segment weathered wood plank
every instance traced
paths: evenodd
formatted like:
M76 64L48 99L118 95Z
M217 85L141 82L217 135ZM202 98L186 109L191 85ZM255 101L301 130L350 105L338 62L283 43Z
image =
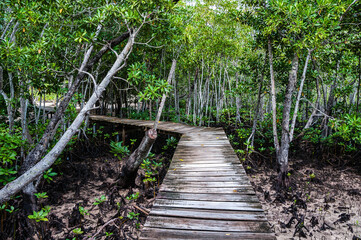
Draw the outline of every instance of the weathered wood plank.
M254 240L274 240L276 239L274 235L269 233L263 233L241 232L233 232L231 233L227 231L203 231L185 230L173 229L153 228L145 227L142 231L142 235L140 239L143 240L178 240L182 239L182 240L186 239L193 240L227 240L231 239Z
M269 226L267 222L261 221L251 221L213 220L198 219L175 217L149 216L145 225L159 228L172 229L198 230L207 231L216 231L239 232L250 232L267 233L271 232Z
M257 202L259 201L256 195L248 195L236 193L226 194L221 194L209 193L211 194L203 193L187 193L173 192L163 191L158 193L157 198L158 199L178 199L189 200L210 201L214 201L235 202Z
M179 208L160 206L153 206L151 213L151 216L179 217L193 218L198 219L224 220L228 220L251 221L267 221L265 216L263 212L253 212L237 210L238 211L214 210L201 209L187 208Z
M244 211L248 211L263 212L262 208L260 204L261 203L257 203L251 202L253 203L245 202L224 202L202 201L183 200L165 199L157 199L157 200L154 204L154 206L162 206L178 208L193 208L198 209L221 210L225 210Z
M244 183L234 181L230 182L194 182L184 181L181 179L170 181L167 178L164 182L163 180L163 184L167 186L171 186L178 187L176 186L189 187L202 187L221 188L232 188L230 187L237 188L247 188L252 189L252 185L249 183L242 182Z
M198 176L188 177L188 175L182 175L184 176L176 175L170 175L163 181L166 183L169 181L175 181L179 180L185 182L227 182L231 181L245 183L243 182L248 182L248 177L244 175L242 175L236 174L238 175L230 176L202 176L204 177Z
M254 194L254 192L253 188L216 188L206 187L208 188L200 187L190 187L174 186L170 186L162 185L160 189L160 191L170 191L174 192L191 193L196 193L194 192L201 193L215 193L219 194L230 193L236 192L246 194Z

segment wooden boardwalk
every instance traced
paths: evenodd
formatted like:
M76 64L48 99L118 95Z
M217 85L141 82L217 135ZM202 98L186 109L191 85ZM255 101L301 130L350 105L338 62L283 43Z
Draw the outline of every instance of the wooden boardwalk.
M140 239L144 240L157 239L275 239L275 235L271 231L265 215L246 174L231 146L223 130L219 128L212 128L189 126L184 124L161 122L158 127L160 130L182 134L167 174L162 185L143 229ZM135 126L150 127L154 124L150 121L134 120L100 116L91 116L92 120L116 123Z

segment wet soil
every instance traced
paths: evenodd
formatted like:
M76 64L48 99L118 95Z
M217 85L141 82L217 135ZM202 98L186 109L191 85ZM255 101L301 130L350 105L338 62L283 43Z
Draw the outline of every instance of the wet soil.
M277 172L266 167L257 169L248 169L247 172L265 211L268 219L279 240L286 239L349 239L356 240L361 239L361 177L359 173L355 172L350 168L339 169L328 166L317 166L309 163L305 165L302 160L295 160L291 166L290 176L291 180L291 185L286 191L276 192Z
M61 176L57 177L55 182L46 186L43 191L47 192L48 197L42 201L41 205L46 205L52 207L49 216L49 220L45 227L48 232L46 239L93 239L138 239L139 231L145 221L152 205L160 183L161 183L166 171L167 166L166 162L160 170L160 174L155 176L157 179L157 183L153 184L144 184L141 180L144 176L144 172L139 171L138 178L136 181L137 185L124 189L120 188L117 184L118 175L122 162L110 155L94 158L88 158L85 160L77 159L63 167ZM158 161L169 161L172 156L159 154L154 158ZM139 197L131 198L133 197L139 193Z

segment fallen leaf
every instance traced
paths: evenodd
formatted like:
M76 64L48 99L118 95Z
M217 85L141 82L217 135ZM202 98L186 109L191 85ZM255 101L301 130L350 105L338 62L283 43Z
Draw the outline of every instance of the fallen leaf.
M225 234L228 235L232 235L230 234Z
M237 192L237 190L233 190L233 192Z
M183 159L179 159L181 161L185 161Z
M201 144L202 148L204 145L205 144Z
M219 137L216 137L216 139L219 139Z
M177 169L175 168L172 170L175 171Z

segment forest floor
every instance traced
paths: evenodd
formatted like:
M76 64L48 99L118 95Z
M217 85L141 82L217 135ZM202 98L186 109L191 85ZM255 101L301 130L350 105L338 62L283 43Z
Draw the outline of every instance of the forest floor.
M138 239L139 232L154 201L155 191L159 191L157 186L144 189L144 184L137 178L138 186L122 189L116 184L117 178L121 165L124 161L120 162L117 158L101 156L103 157L89 158L83 160L77 159L65 165L62 169L62 174L52 183L47 185L43 191L46 191L49 198L43 199L42 206L47 205L51 207L49 218L49 222L44 224L43 229L48 228L48 234L42 239L96 239L129 239ZM167 166L165 163L163 168L160 172L160 178L164 177ZM164 155L155 155L159 158L164 158ZM168 155L165 162L172 158ZM140 193L138 198L136 193Z
M311 164L305 164L300 160L294 160L291 166L291 185L288 191L277 193L276 189L277 175L276 171L266 168L252 169L248 170L249 177L259 199L266 213L267 217L275 232L278 239L325 239L348 239L357 240L361 239L361 176L350 169L336 169L330 166L315 166Z

